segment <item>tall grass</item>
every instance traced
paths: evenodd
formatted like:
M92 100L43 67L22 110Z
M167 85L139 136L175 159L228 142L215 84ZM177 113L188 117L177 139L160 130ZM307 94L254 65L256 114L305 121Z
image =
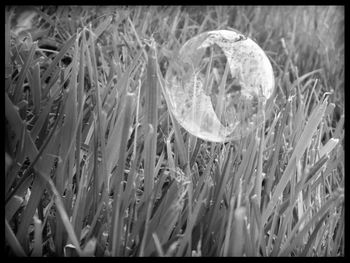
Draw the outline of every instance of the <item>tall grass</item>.
M5 176L5 251L8 256L342 256L344 252L344 79L344 7L253 7L249 6L227 7L60 7L35 7L37 14L34 27L14 35L12 24L17 14L13 8L6 8L5 41L5 114L6 121ZM239 30L256 41L265 50L273 64L276 80L276 91L266 123L239 141L222 144L206 142L184 131L167 107L165 72L169 65L176 62L176 54L183 43L196 34L209 30L231 28Z

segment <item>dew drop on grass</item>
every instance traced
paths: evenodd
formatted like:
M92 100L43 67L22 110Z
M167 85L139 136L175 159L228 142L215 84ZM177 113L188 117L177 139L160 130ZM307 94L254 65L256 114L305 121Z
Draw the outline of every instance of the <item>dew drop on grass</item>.
M202 33L188 40L181 48L178 55L170 65L166 75L166 90L169 100L169 108L182 127L192 134L202 139L215 142L223 142L241 139L263 122L263 113L266 101L272 95L274 87L274 77L272 67L265 53L255 42L239 33L227 30L218 30Z

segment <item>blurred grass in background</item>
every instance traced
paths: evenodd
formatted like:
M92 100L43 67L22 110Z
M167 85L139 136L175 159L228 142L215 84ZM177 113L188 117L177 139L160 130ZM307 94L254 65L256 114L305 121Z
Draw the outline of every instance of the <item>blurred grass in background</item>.
M281 6L139 7L38 7L24 8L7 7L5 30L5 113L6 123L5 154L5 253L11 256L284 256L344 256L344 7L324 6ZM176 60L176 53L185 41L202 31L235 28L255 40L267 53L274 68L277 90L271 116L265 125L240 141L223 144L205 142L185 132L168 111L161 91L167 66Z

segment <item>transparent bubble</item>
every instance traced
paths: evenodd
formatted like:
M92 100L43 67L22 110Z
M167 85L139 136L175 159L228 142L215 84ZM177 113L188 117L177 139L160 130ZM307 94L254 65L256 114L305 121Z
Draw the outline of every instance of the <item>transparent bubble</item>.
M272 95L274 87L274 79L272 67L265 53L255 42L241 34L233 31L223 30L217 30L200 34L187 41L180 50L178 55L171 64L166 75L166 91L168 99L168 106L179 123L184 128L190 133L202 139L214 142L222 142L241 139L263 122L263 113L265 109L266 100Z

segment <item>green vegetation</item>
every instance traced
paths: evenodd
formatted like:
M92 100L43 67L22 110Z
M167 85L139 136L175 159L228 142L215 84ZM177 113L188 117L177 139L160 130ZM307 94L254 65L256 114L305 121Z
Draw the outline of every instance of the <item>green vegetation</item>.
M285 256L344 256L344 8L340 7L212 7L37 7L32 26L24 31L14 30L16 14L13 8L6 8L5 43L5 115L6 119L5 180L5 253L9 256ZM276 81L276 95L266 124L239 141L222 144L200 140L184 131L168 110L161 88L168 65L176 60L176 53L184 42L194 35L208 30L235 28L253 39L265 50L273 65Z

